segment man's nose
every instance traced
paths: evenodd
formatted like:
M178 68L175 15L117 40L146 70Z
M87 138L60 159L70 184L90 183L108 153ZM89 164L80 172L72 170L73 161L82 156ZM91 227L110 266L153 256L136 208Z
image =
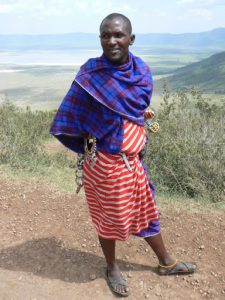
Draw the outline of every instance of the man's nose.
M116 38L113 36L111 36L109 40L109 44L111 45L115 45L116 43Z

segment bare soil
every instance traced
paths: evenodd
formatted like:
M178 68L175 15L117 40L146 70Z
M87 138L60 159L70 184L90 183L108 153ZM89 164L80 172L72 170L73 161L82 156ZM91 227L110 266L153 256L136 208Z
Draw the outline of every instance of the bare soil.
M92 225L83 193L79 195L59 192L40 182L29 180L18 182L2 177L0 183L0 300L83 300L94 299L105 300L116 299L108 287L105 280L105 264L95 231ZM152 251L143 240L132 236L127 242L118 242L117 253L120 267L130 286L131 294L128 299L132 300L153 299L178 299L225 299L225 212L210 212L200 208L190 210L188 205L180 206L158 199L161 212L161 220L163 236L170 251L178 260L197 261L198 269L194 275L174 277L170 276L158 276L156 272L157 261Z

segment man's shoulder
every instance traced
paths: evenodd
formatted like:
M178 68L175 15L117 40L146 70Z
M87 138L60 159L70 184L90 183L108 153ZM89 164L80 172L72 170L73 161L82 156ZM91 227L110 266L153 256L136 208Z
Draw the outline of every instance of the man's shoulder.
M143 70L148 71L150 72L150 68L148 64L142 60L142 58L138 56L135 56L133 53L132 55L133 61L136 66L141 69L145 69Z
M94 57L96 58L91 58L86 61L80 68L79 73L78 71L78 76L81 75L95 71L101 67L102 63L102 58L100 57Z

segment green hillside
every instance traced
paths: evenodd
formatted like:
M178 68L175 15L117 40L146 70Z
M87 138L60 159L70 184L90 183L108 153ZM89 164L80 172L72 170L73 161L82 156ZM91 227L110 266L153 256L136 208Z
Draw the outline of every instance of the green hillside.
M184 67L177 69L172 75L165 78L163 80L167 82L169 89L174 90L183 88L187 88L191 86L195 86L205 92L209 92L225 94L225 51L213 55L208 58L196 63L193 63ZM161 79L156 81L155 86L158 91L162 85L163 79Z

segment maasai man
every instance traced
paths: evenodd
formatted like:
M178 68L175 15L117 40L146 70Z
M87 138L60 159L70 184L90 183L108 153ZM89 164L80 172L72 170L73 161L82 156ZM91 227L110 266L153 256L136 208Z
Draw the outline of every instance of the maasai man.
M67 147L79 154L78 159L79 167L82 168L82 157L84 157L84 187L91 217L97 232L107 265L106 276L108 284L112 291L121 296L128 296L129 292L127 284L121 273L116 260L115 250L116 240L124 241L132 234L144 238L153 250L159 260L158 271L159 275L180 274L194 273L196 267L195 263L178 262L170 256L165 247L160 231L159 216L154 199L154 190L152 185L148 180L147 174L139 155L143 149L146 142L146 135L144 127L144 117L150 102L153 87L151 74L148 66L139 58L129 52L129 47L134 43L135 37L132 33L132 27L129 19L123 15L114 13L107 16L100 25L100 39L103 52L102 57L90 59L81 67L59 109L53 122L50 132Z

